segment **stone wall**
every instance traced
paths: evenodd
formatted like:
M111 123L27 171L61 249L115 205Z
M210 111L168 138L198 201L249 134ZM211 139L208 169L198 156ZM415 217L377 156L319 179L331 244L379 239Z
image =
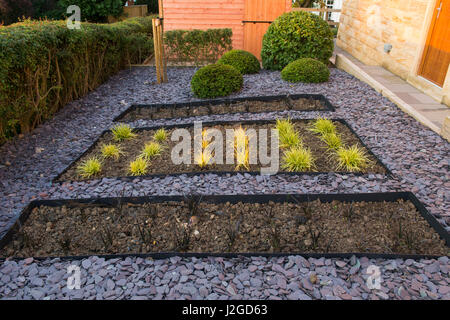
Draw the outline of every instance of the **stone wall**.
M368 65L380 65L406 80L415 67L416 58L423 32L427 9L430 2L434 3L435 0L346 0L343 3L340 28L337 41L337 45ZM383 52L385 44L393 45L390 53Z

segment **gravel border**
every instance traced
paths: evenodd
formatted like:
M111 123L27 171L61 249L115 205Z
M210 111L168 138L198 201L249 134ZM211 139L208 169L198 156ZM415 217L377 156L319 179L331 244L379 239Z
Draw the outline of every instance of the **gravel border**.
M2 236L24 208L32 199L82 198L116 196L125 192L124 196L140 196L162 194L174 195L192 192L209 194L308 193L412 191L434 216L450 231L450 191L449 164L450 144L432 131L405 114L389 101L367 85L341 70L332 69L329 82L322 84L289 84L281 80L278 72L263 71L259 74L245 76L244 89L234 96L248 96L305 93L324 94L336 108L336 112L307 112L289 111L260 115L226 115L199 117L195 120L273 119L281 116L302 119L321 115L334 118L344 118L364 142L394 174L394 179L378 175L363 176L327 174L315 176L278 176L266 177L241 174L220 177L212 174L192 177L185 176L149 179L137 178L129 182L112 179L96 180L88 183L76 182L59 186L50 184L52 179L90 146L103 130L111 127L113 119L130 105L199 100L192 97L188 84L195 68L172 68L168 70L169 82L161 85L152 84L155 77L154 68L132 68L121 72L82 99L70 103L53 118L29 134L11 141L0 147L0 228ZM0 297L23 297L29 286L11 289L12 279L5 277L3 270L0 280ZM448 258L433 275L438 279L437 283L448 287ZM147 122L140 120L132 125L143 126L190 122L192 119ZM398 279L406 289L412 278L410 274ZM43 270L51 269L56 263L43 262L38 265ZM448 298L448 292L436 290L436 298ZM278 294L263 295L262 298L286 297L278 289ZM417 265L417 271L422 275L426 275L425 265ZM237 266L245 260L223 260ZM12 262L6 262L0 265L1 271ZM194 285L198 279L190 279L187 283ZM48 290L56 290L57 286L50 286ZM5 295L5 288L11 288L10 292ZM313 264L309 271L317 271ZM387 265L394 260L383 260ZM196 259L186 259L192 263ZM371 294L365 298L375 298ZM420 294L413 297L423 298Z

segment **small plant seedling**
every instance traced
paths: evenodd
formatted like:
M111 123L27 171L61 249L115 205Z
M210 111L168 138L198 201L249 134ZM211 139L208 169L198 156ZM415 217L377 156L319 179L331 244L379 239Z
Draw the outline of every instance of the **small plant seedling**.
M234 130L235 142L234 148L235 152L236 160L237 165L235 169L237 171L241 169L242 168L249 169L249 139L245 131L242 127L239 128Z
M199 208L199 206L202 200L203 196L201 195L189 194L191 195L185 195L184 198L188 206L189 214L191 217L194 216L198 216Z
M111 129L111 130L114 136L114 140L120 142L126 140L132 139L136 137L136 133L133 133L133 129L128 125L126 124L121 124Z
M147 159L145 160L150 160L154 157L160 155L161 155L162 149L161 145L157 142L148 142L144 147L141 154L143 158Z
M320 117L314 121L312 125L311 131L322 135L326 134L335 133L336 129L335 125L334 124L331 120L324 118Z
M352 220L355 216L356 215L355 212L353 205L353 201L345 211L344 209L344 216L348 221L352 221Z
M148 169L148 161L142 157L138 157L137 159L131 162L130 163L129 171L132 176L139 176L144 175L147 173Z
M89 178L96 175L100 173L102 168L102 164L100 160L96 157L92 157L82 162L78 168L78 171L80 175L84 178Z
M105 248L107 251L113 244L114 240L114 236L112 231L110 227L105 223L99 230L99 234L101 241L102 241Z
M234 224L230 223L226 229L225 231L227 235L228 239L228 250L231 250L236 240L239 233L239 231L240 225L242 221L242 217Z
M191 240L191 235L190 237L191 230L189 226L185 227L186 226L176 227L175 229L175 238L176 246L175 250L178 251L185 251L189 249L190 242Z
M167 133L165 129L163 127L155 132L154 137L153 135L154 140L160 143L165 142L167 139Z
M314 230L313 226L311 225L308 226L308 231L311 237L311 249L313 250L317 248L318 247L321 234L322 233L318 230Z
M334 150L338 150L341 146L342 148L342 141L340 137L335 133L327 133L322 135L321 140L325 142L327 144L328 148Z
M302 147L302 141L297 131L293 130L292 130L279 135L280 145L280 147L284 148L301 147Z
M347 148L343 147L339 148L336 152L338 162L337 169L342 171L342 169L347 170L351 172L360 171L365 168L366 168L369 163L369 160L366 155L363 149L358 147L356 144L351 147Z
M282 161L283 163L282 168L290 172L300 172L310 170L314 168L314 160L311 151L308 149L299 147L295 147L290 149L284 153Z
M101 152L103 157L106 158L113 158L117 161L122 153L122 152L120 149L120 147L114 144L106 144L101 147Z
M275 224L276 223L272 223L271 227L269 231L269 238L270 236L269 242L271 247L274 252L278 252L280 251L281 239L281 235L279 229Z

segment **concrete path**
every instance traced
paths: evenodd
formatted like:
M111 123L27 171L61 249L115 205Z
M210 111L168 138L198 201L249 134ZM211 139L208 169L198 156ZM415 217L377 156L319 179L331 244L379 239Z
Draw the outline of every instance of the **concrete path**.
M380 66L368 66L340 48L336 47L335 51L334 62L338 67L350 73L370 85L400 107L400 108L437 133L443 135L448 140L450 140L450 136L446 136L445 132L447 132L444 127L444 121L447 127L450 123L450 119L445 121L446 117L450 117L450 108L443 104L441 104L429 96L414 87L399 77Z

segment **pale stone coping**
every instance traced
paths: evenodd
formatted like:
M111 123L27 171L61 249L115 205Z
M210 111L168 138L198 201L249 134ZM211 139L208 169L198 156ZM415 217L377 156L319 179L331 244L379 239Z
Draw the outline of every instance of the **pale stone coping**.
M441 136L441 129L430 120L420 113L415 108L404 101L393 92L383 85L383 84L376 80L354 63L348 58L344 54L338 53L336 55L336 66L341 69L353 75L362 81L368 84L377 91L394 103L403 111L407 113L426 126ZM446 136L445 138L450 141Z

